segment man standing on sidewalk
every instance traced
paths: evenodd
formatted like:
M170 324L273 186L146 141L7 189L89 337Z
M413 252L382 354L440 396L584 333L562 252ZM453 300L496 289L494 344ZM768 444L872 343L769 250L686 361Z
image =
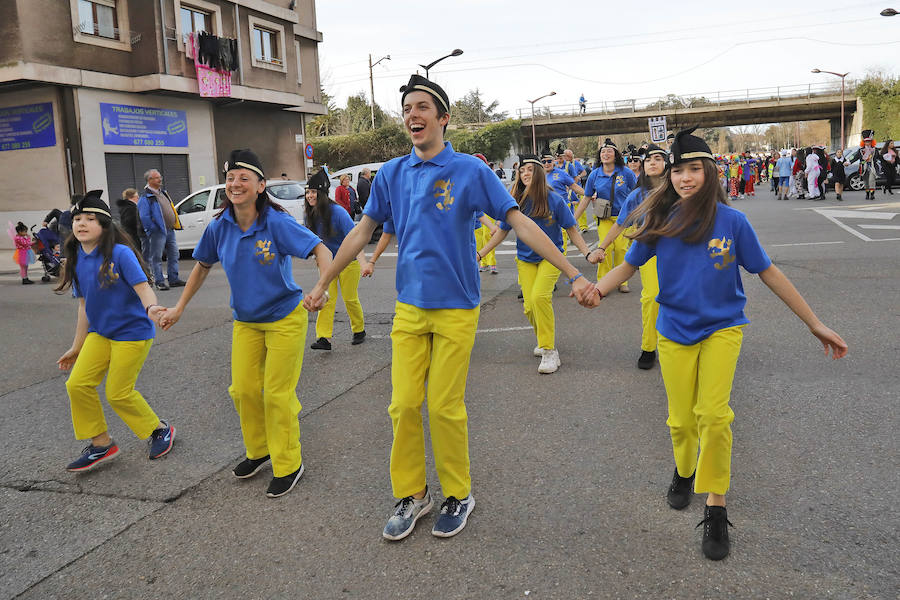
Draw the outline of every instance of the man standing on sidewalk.
M139 214L149 247L143 254L148 257L156 285L159 290L167 290L171 287L180 287L186 285L179 277L178 264L179 254L174 230L182 228L172 201L168 194L162 187L162 177L158 169L150 169L144 175L146 185L138 203ZM167 257L168 285L163 278L162 267L162 257L164 249Z

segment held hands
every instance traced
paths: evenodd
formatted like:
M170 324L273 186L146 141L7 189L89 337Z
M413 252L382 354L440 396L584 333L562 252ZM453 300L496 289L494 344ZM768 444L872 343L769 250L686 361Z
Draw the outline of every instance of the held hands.
M598 247L587 255L587 260L592 264L597 264L605 260L605 253L603 249Z
M594 285L586 278L582 276L575 280L572 284L572 289L570 293L570 297L575 297L578 302L583 306L588 308L592 308L598 304L600 300L600 296L598 291Z
M825 356L829 356L829 349L831 350L832 358L837 359L844 357L848 351L848 345L838 334L829 328L823 325L818 326L810 329L811 333L821 341L824 347Z
M74 364L80 352L80 349L71 348L63 354L57 361L58 368L65 371L70 370Z
M375 267L375 263L368 260L361 268L361 277L370 277L373 275Z
M174 308L157 307L153 307L149 312L149 316L164 330L168 330L179 320L183 310L176 307ZM153 315L156 311L156 316Z
M314 312L322 309L328 300L328 293L317 284L309 293L304 296L303 303L304 307L307 311Z

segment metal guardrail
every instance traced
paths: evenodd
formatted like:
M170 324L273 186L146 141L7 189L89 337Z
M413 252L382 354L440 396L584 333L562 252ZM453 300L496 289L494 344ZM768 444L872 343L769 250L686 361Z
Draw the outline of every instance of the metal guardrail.
M785 86L718 91L681 95L672 95L642 98L592 102L586 102L584 117L588 118L599 114L614 115L640 112L742 104L750 104L757 101L775 101L804 99L811 100L816 97L840 94L841 90L840 82L827 81L814 83ZM554 116L581 116L580 104L576 103L535 107L535 119L548 120ZM532 115L530 107L515 109L519 119L530 120ZM845 86L845 94L850 97L854 92L855 86L849 83Z

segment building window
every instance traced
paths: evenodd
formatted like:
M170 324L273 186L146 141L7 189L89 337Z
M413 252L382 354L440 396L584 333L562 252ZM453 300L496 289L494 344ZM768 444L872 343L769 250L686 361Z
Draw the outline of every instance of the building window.
M181 27L182 35L186 38L191 32L200 33L198 32L212 33L211 26L211 20L209 14L189 7L181 6Z
M206 32L213 35L222 36L222 30L221 8L216 4L202 0L174 0L175 13L178 17L176 21L176 37L178 50L184 53L186 42L190 33Z
M87 44L125 51L131 51L133 42L138 40L140 36L133 34L130 30L128 16L128 0L69 0L73 30L73 38L75 42Z
M78 11L79 19L78 28L81 33L116 40L120 39L120 34L118 26L116 5L115 0L78 0Z
M252 48L252 57L251 64L255 67L279 71L287 73L285 55L285 31L283 26L272 22L259 19L251 15L248 19L250 31L250 40Z

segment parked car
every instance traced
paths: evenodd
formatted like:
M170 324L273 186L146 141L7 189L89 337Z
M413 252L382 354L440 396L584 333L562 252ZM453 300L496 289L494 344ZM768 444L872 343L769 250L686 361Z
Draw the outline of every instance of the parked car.
M847 148L844 153L845 166L845 170L847 181L847 186L854 191L860 191L865 189L865 184L859 172L859 164L861 148ZM886 177L883 170L885 163L877 159L874 161L876 176L876 187L880 187L886 184ZM894 167L897 174L894 181L900 181L900 163L895 163ZM879 155L883 147L883 142L876 145L876 149Z
M385 162L376 162L357 165L345 168L330 174L331 178L331 185L329 189L329 196L333 201L335 198L335 188L340 185L340 178L345 174L350 175L350 185L356 188L358 183L359 175L364 168L370 168L372 179Z
M223 206L226 197L224 183L201 189L191 194L176 204L176 210L179 216L183 229L176 231L176 239L179 250L191 250L196 247L206 227ZM303 223L304 216L304 197L306 182L289 180L268 180L266 189L272 199L284 207L298 222Z

